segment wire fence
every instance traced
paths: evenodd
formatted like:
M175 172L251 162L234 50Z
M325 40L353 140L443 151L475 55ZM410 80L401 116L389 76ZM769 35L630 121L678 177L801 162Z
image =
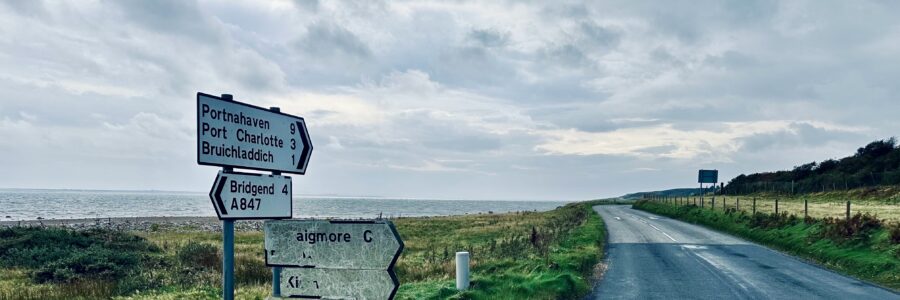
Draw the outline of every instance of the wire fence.
M676 197L652 195L646 195L644 199L673 205L684 206L692 205L710 210L721 210L734 209L738 211L744 211L750 214L759 213L771 213L778 214L785 213L799 217L809 217L818 219L827 218L849 218L854 214L859 213L875 215L880 219L891 221L900 221L900 205L886 203L878 201L850 200L845 201L787 198L778 198L727 196L708 196Z

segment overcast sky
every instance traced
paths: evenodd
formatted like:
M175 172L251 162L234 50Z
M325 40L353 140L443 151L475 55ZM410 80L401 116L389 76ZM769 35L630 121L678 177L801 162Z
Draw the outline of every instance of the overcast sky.
M897 135L900 125L900 10L896 1L592 1L588 3L557 1L414 1L169 1L2 1L0 5L0 188L141 189L204 191L212 184L217 168L196 165L196 93L231 93L239 100L305 117L315 147L306 176L294 176L295 193L462 199L591 199L644 190L695 186L697 168L717 168L723 181L741 173L786 169L801 163L848 155L869 141Z

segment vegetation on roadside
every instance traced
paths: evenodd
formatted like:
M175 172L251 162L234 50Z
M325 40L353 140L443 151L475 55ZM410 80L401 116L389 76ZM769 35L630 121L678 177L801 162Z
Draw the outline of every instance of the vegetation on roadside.
M857 150L855 154L839 159L828 159L821 162L813 162L797 166L790 170L758 173L746 175L742 174L732 179L725 187L724 192L730 195L741 195L751 193L765 192L783 194L796 194L856 189L862 187L869 187L900 184L900 151L894 138L875 141Z
M805 216L804 209L809 216L815 218L846 218L846 203L851 201L851 214L861 213L875 215L889 222L900 222L900 186L881 186L855 189L847 191L835 191L810 193L799 195L779 195L768 193L757 193L739 196L715 196L715 210L721 210L725 208L742 210L749 214L753 214L753 202L756 202L756 212L769 213L775 213L775 201L778 200L778 213L786 212L801 217ZM665 202L675 203L680 205L700 203L699 197L685 197L663 198ZM712 203L713 196L706 196L704 202L707 209Z
M401 282L397 299L547 299L578 298L590 291L590 276L602 253L605 230L599 217L590 208L596 201L571 204L546 212L524 212L420 218L408 218L393 220L407 245L395 268ZM134 233L99 230L80 231L46 228L11 228L0 230L0 299L218 299L221 294L221 234L215 232L168 230ZM262 232L237 232L235 239L236 296L241 299L263 299L271 293L271 273L264 263ZM455 291L454 272L455 251L469 251L471 255L471 288L464 292Z
M849 218L804 218L784 212L778 214L758 212L754 214L732 208L724 210L712 210L691 205L681 206L652 201L637 201L633 207L650 212L702 225L751 240L818 263L832 269L895 289L900 289L900 224L882 220L871 214L858 213Z

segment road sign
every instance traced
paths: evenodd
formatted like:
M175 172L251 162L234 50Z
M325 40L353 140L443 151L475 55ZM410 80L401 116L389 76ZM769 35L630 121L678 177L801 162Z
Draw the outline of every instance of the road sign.
M699 170L699 177L698 182L701 183L716 183L718 182L717 178L718 174L718 170Z
M392 271L382 270L360 270L305 268L284 268L281 274L281 297L291 297L325 299L392 299L399 286L399 282Z
M292 186L291 177L285 176L227 172L219 171L209 194L218 216L220 220L229 219L279 219L292 217Z
M362 221L294 220L280 220L276 221L266 221L264 226L265 236L266 265L271 266L293 266L338 269L366 269L385 270L390 268L396 261L403 248L403 244L392 222L384 220Z
M304 119L299 117L263 108L202 93L197 93L197 164L283 172L288 173L305 174L312 148Z

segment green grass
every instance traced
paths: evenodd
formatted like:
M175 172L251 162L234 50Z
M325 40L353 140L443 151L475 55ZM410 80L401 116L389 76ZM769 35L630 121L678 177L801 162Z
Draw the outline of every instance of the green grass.
M639 201L634 206L635 208L705 226L754 241L817 263L839 272L877 283L896 290L900 288L900 244L891 241L890 225L882 224L846 237L830 235L825 230L844 223L827 222L821 219L811 219L807 220L786 214L775 215L766 213L751 214L731 209L727 211L703 209L693 206L677 206L669 204L647 201Z
M397 299L568 299L581 297L589 292L593 270L601 258L605 231L601 219L590 207L600 201L570 204L551 211L398 219L393 222L407 245L395 268L401 282ZM124 275L111 278L88 276L77 276L68 281L39 283L34 278L37 265L0 264L0 299L91 299L104 298L127 299L218 299L221 294L221 267L214 263L221 258L221 234L212 232L159 230L153 232L123 233L141 251L139 265L130 267ZM235 240L236 293L239 299L265 299L271 292L271 274L264 264L262 232L237 232ZM455 251L469 251L471 255L471 288L463 293L455 290ZM26 239L25 243L54 247L53 242ZM60 232L80 233L65 230L39 229ZM11 248L20 245L4 239Z

